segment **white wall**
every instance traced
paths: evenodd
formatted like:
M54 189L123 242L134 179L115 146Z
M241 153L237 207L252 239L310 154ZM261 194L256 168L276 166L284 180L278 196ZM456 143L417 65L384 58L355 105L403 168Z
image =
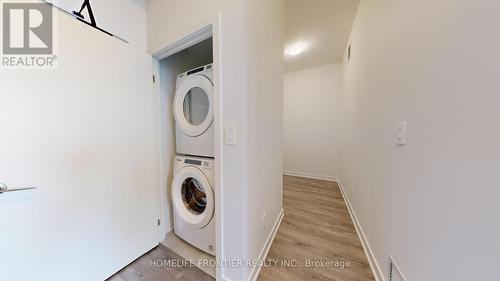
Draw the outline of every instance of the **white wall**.
M282 210L282 176L283 100L283 78L284 4L283 0L248 0L245 5L246 21L246 37L245 41L246 53L246 88L245 105L247 128L244 136L246 140L246 157L240 160L246 160L246 177L247 187L245 199L246 212L245 231L247 244L246 255L247 260L264 258L262 250L272 242L270 235L280 218ZM255 279L258 271L250 268L245 275Z
M3 135L0 139L0 181L13 186L37 186L38 190L0 195L1 230L0 249L0 280L79 281L104 280L159 243L157 194L154 113L151 76L151 57L131 46L94 30L70 17L56 12L58 19L58 68L41 70L0 70L1 89L0 94L0 128Z
M223 211L217 209L218 231L218 258L226 260L233 258L240 259L257 256L281 207L281 161L282 112L281 108L282 82L282 42L279 42L282 37L282 2L278 0L268 1L227 0L209 1L192 0L186 1L175 1L153 0L147 2L148 36L148 49L153 54L206 26L215 22L214 39L214 57L216 77L216 99L218 103L216 109L216 155L218 164L217 171L224 173L217 175L216 199ZM247 280L252 269L244 267L227 267L217 273L220 280ZM237 144L232 146L222 145L221 130L225 125L237 128ZM267 213L264 229L261 222L261 213ZM268 138L256 139L266 134ZM189 12L196 6L196 13ZM262 206L257 205L262 199ZM269 100L264 99L269 94Z
M171 195L171 185L173 177L173 169L174 159L176 155L175 123L173 113L173 101L175 94L176 81L177 75L196 67L213 63L211 38L183 51L160 61L160 97L159 101L160 119L160 148L161 190L163 198L166 198L162 207L163 217L167 219L163 224L163 235L173 230L173 219Z
M498 78L500 71L500 38L498 34L500 2L483 0L477 1L450 0L432 1L362 0L352 33L352 60L344 65L342 108L341 180L358 217L384 276L387 276L388 255L392 254L409 280L439 281L444 280L498 280L498 265L500 261L500 227L498 221L500 190L498 186L500 179L500 133L498 129L500 93ZM408 121L408 141L406 146L395 145L395 131L399 121Z
M284 95L283 99L284 113L284 174L312 177L333 180L338 179L339 173L338 161L340 109L339 105L341 92L341 64L328 64L302 70L286 73L284 77Z

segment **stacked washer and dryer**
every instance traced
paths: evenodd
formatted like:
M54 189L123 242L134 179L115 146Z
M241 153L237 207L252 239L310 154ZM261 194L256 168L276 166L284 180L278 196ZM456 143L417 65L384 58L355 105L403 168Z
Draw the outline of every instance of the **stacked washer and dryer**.
M171 194L174 212L174 231L176 235L185 241L201 250L215 256L215 200L216 192L214 182L214 149L215 145L214 132L214 88L212 63L177 75L176 90L173 105L173 109L176 131L176 145L177 155L174 162L174 178L172 184Z

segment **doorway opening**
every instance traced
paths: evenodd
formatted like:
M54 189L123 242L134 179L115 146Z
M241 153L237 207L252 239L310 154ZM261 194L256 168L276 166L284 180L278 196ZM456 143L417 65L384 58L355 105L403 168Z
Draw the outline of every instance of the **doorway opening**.
M209 26L173 44L154 56L154 77L157 96L158 148L160 218L160 243L187 260L209 260L208 264L214 264L217 255L216 218L216 167L217 155L215 131L218 124L216 108L217 98L215 75L217 68L214 59L214 48L212 26ZM216 267L198 265L200 269L215 278L216 274Z

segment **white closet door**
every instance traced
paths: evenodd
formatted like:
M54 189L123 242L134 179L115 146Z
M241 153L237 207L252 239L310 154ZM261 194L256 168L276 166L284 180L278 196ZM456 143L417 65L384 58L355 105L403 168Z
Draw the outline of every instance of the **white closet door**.
M151 76L151 57L121 42L65 16L58 15L58 70L0 70L1 87L0 94L0 181L12 187L25 186L37 186L36 190L0 194L0 280L17 281L102 281L159 243L156 157L155 153L154 106Z

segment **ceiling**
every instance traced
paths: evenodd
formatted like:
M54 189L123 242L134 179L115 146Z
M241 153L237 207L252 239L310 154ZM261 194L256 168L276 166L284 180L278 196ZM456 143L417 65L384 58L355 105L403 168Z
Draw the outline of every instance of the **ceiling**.
M294 56L285 55L285 70L288 72L307 68L341 60L348 42L349 36L356 13L359 2L359 0L285 0L285 47L298 42L301 42L305 49L301 54Z

